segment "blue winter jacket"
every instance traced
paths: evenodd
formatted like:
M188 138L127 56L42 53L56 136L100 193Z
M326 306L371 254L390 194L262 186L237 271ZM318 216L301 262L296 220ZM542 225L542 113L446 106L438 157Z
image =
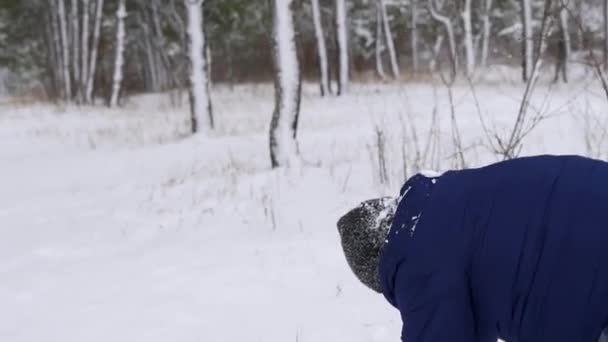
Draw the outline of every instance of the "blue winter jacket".
M608 163L574 156L540 156L512 160L477 169L448 172L434 179L418 175L408 180L401 191L402 197L381 259L380 276L384 295L401 313L403 323L402 340L408 342L494 342L499 338L511 342L597 342L602 329L608 324Z

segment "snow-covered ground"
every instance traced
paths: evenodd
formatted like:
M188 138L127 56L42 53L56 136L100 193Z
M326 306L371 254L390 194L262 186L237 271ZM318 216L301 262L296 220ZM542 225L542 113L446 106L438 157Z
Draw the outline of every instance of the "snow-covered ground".
M270 171L267 132L273 102L271 86L241 85L233 90L217 86L212 95L218 128L210 137L188 137L186 107L172 107L167 96L149 95L134 98L121 110L111 110L97 107L65 108L48 105L0 104L0 341L22 342L53 341L278 341L399 341L400 317L382 298L361 286L349 270L340 249L335 221L346 209L367 198L397 193L405 177L422 168L450 168L457 161L451 133L449 104L445 86L439 84L353 85L348 96L319 98L314 85L305 86L299 134L303 165L302 169ZM604 135L608 104L598 84L582 76L570 85L541 83L534 98L532 108L549 116L525 139L522 154L561 153L598 154L608 147ZM489 149L479 121L479 113L493 132L505 137L516 116L523 90L520 83L490 80L471 89L465 82L454 86L454 112L462 136L466 165L479 166L499 159ZM384 139L388 184L380 184L378 173L378 131ZM438 136L429 134L434 110L440 127Z

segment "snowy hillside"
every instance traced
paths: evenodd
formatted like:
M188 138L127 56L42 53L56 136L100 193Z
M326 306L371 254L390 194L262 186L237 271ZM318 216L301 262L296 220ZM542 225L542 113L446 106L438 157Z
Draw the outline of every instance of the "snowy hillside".
M382 298L360 285L351 273L341 253L335 222L343 212L363 199L397 193L405 178L420 169L445 169L457 164L450 121L450 109L446 87L441 84L353 85L346 96L319 98L316 85L304 87L299 138L304 166L300 169L270 171L267 133L274 99L271 86L238 86L233 90L217 86L212 93L218 129L211 137L188 137L188 108L173 108L168 98L157 94L133 99L122 109L112 110L95 107L57 107L50 105L1 105L0 110L0 320L0 341L23 342L52 341L249 341L280 342L291 341L374 342L399 340L401 318ZM606 100L599 85L581 74L577 80L568 85L541 82L530 107L548 117L524 140L522 154L549 153L576 153L604 157L596 151L606 151ZM488 81L471 89L465 82L453 86L454 112L461 136L466 165L479 166L499 159L487 146L479 116L491 132L506 137L515 119L523 91L521 83ZM386 155L386 177L380 175L378 154ZM431 125L435 111L437 130Z

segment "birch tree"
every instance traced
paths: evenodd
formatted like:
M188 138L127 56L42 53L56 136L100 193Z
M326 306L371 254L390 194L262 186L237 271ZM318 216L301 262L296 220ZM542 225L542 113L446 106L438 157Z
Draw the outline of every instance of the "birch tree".
M383 60L382 56L383 48L383 41L384 37L383 31L382 16L380 6L380 2L376 1L376 24L375 47L375 59L376 73L378 77L382 80L386 80L386 75L384 71Z
M327 93L331 93L329 78L329 74L328 55L325 40L325 36L322 24L319 0L311 0L311 5L315 36L317 44L317 49L320 80L320 86L321 96L323 96Z
M377 0L380 12L384 30L384 35L389 56L390 60L392 74L395 79L398 79L400 74L394 43L387 12L386 7L384 0Z
M79 84L80 76L80 67L79 63L80 59L80 53L79 49L80 45L80 32L79 21L78 0L72 0L71 3L71 37L70 44L71 42L73 56L72 57L72 63L73 76L75 83L75 89L77 100L80 101L79 96L81 95L80 90Z
M571 41L569 32L568 17L568 10L565 3L559 3L559 13L560 35L561 33L560 42L560 47L561 61L562 65L561 68L563 78L565 82L567 82L568 76L568 63L570 58L571 50Z
M53 47L51 51L52 51L53 64L51 66L55 80L54 84L57 91L63 88L63 81L62 81L65 76L63 72L63 67L62 42L59 24L59 17L56 10L56 0L49 0L48 3L49 8L48 8L50 27L52 38Z
M483 27L483 36L481 56L481 66L485 68L487 65L488 60L489 46L491 31L491 18L490 18L492 7L492 0L485 0L484 3L485 5L482 17Z
M338 66L338 95L346 93L349 82L349 57L348 36L347 7L346 0L335 0L335 28L337 40ZM290 2L292 0L284 0Z
M96 0L96 13L95 17L93 37L90 56L89 63L89 71L87 75L87 79L86 94L85 99L87 103L93 103L93 94L97 63L98 46L99 44L101 22L102 20L104 0Z
M439 13L436 7L435 0L429 0L429 10L432 18L437 21L444 26L447 34L448 41L450 53L450 58L452 69L452 80L455 79L458 67L458 58L456 48L453 25L449 17L446 16Z
M608 0L604 0L603 3L603 13L604 35L603 40L604 60L604 67L607 71L608 69Z
M418 9L417 0L411 0L411 36L410 40L412 53L412 66L414 74L418 73L419 69L418 42L418 31L417 27L418 17Z
M466 61L466 73L467 77L472 76L475 68L476 63L475 58L475 51L473 42L472 23L471 8L471 4L472 0L464 0L464 9L462 13L462 17L464 30L464 41Z
M520 0L521 7L522 29L522 52L523 80L527 81L531 75L533 67L534 49L533 33L532 24L532 13L531 0Z
M81 89L82 93L82 100L87 103L86 95L86 91L89 68L89 34L90 36L89 27L89 22L90 0L83 0L82 23L81 51L81 56L80 63L81 61L80 83L79 85Z
M119 5L116 14L116 27L117 25L115 44L115 58L113 80L112 91L110 101L110 107L117 107L123 78L124 53L125 47L125 19L127 15L125 0L119 0Z
M59 22L59 26L62 44L62 70L63 78L62 78L64 89L64 100L68 101L72 101L72 92L70 70L70 53L69 48L68 29L68 25L64 0L56 0Z
M189 92L191 112L192 134L196 133L200 131L205 132L213 129L214 124L210 99L206 61L206 43L203 28L203 0L184 0L186 3L188 19L188 49L190 69L190 88Z
M296 52L295 35L292 7L293 0L273 0L273 46L275 73L275 106L271 121L269 138L271 163L273 168L280 167L291 167L298 166L300 162L297 142L296 138L299 113L300 109L301 85L298 56Z

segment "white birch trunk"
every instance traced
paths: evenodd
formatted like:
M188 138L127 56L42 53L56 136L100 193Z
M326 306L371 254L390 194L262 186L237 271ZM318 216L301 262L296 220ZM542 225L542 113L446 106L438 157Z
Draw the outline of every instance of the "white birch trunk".
M292 7L293 0L273 0L273 25L275 69L275 106L270 129L270 154L273 167L297 167L300 163L296 135L300 104L301 89L299 65L296 49Z
M187 8L188 22L188 51L190 63L190 97L191 109L192 131L193 133L210 131L213 127L213 123L210 98L209 94L207 68L206 64L205 39L203 29L203 0L184 0Z
M89 68L89 62L88 64L89 54L89 34L90 36L89 27L89 18L90 4L89 0L83 0L82 30L81 53L81 65L80 84L83 94L83 99L86 103L86 91Z
M64 0L58 0L58 6L57 6L62 44L62 60L63 64L62 69L63 74L64 96L65 101L71 101L72 97L72 92L70 70L70 53L69 49L68 28L68 22L66 17L66 13Z
M465 0L465 7L462 15L464 30L464 41L466 61L466 74L469 78L473 75L476 64L475 52L474 48L472 28L471 5L472 0Z
M103 11L104 0L97 0L96 11L92 44L90 57L89 62L89 68L87 84L86 91L86 103L92 103L92 99L94 87L95 75L96 75L97 57L99 41L100 33L100 29Z
M490 17L492 6L492 0L485 0L485 7L483 15L483 36L481 56L481 64L483 68L487 67L488 58L489 50L489 45L491 30L491 22Z
M411 0L411 38L412 62L413 72L418 74L419 70L419 66L418 45L418 32L417 30L418 12L417 0Z
M391 30L388 16L385 4L383 0L377 0L379 4L382 17L382 21L384 29L384 35L389 55L391 66L391 70L395 79L398 79L400 75L399 66L397 61L396 50L395 52L394 42Z
M433 71L437 71L437 60L439 56L439 53L443 44L444 36L443 34L438 34L436 38L435 43L433 47L433 54L429 64L429 70Z
M349 82L349 67L348 34L347 9L346 0L335 0L336 11L335 16L336 33L337 37L338 63L338 95L346 93ZM287 1L291 0L284 0Z
M79 79L80 81L80 49L79 51L80 43L79 16L78 5L78 0L71 0L71 18L72 22L71 27L71 34L72 54L73 52L72 61L72 65L75 93L78 98L81 94L81 89Z
M384 40L383 33L382 16L380 7L380 3L376 0L376 25L375 48L375 55L376 69L376 73L381 80L386 80L386 76L384 70L382 55L383 47L382 41Z
M321 95L323 96L331 91L329 84L329 76L328 55L326 45L324 32L322 24L320 7L319 0L311 0L312 8L312 12L314 27L318 53L320 74L320 83Z
M432 18L440 23L445 27L448 39L452 69L452 79L454 79L456 75L458 67L458 58L456 49L456 45L454 35L453 26L451 20L446 16L439 14L435 6L434 0L429 0L429 8Z
M124 23L127 15L125 0L120 0L117 12L116 13L117 25L115 46L116 46L113 80L112 92L110 100L110 107L115 107L118 105L121 86L123 78L124 53L125 47L125 27Z
M524 81L527 81L531 75L532 69L533 69L534 51L533 31L532 26L532 13L531 0L521 0L522 12L522 35L523 33L522 39L523 49L522 47L523 69L523 77Z
M604 0L603 6L604 28L604 43L603 41L604 49L604 67L607 71L608 69L608 0Z
M565 6L565 4L560 4L560 14L559 12L560 20L560 27L562 36L563 44L563 61L564 65L563 67L564 79L568 79L568 64L570 59L571 51L571 41L569 32L568 17L568 10Z

